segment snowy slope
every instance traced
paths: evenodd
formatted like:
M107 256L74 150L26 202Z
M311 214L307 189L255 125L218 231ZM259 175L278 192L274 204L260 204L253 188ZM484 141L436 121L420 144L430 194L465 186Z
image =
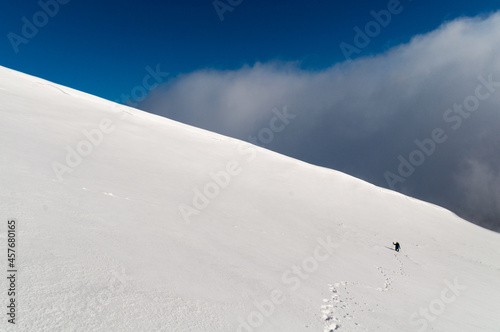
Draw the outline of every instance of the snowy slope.
M3 271L7 270L7 220L16 220L16 325L9 324L4 313L0 327L1 331L395 331L500 331L500 235L466 222L445 209L380 188L338 172L314 166L241 142L94 97L62 86L0 67L0 217L0 247ZM2 276L0 302L4 308L9 304L8 280ZM402 252L392 251L393 240L401 242Z

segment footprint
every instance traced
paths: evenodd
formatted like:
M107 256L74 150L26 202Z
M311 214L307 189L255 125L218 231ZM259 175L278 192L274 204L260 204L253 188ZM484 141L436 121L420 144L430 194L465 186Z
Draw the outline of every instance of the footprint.
M355 318L354 313L356 308L351 309L351 305L350 302L354 300L350 293L352 292L352 287L357 287L357 283L355 283L342 281L334 284L329 284L328 288L331 293L330 299L323 299L324 304L321 307L322 317L324 321L324 331L327 332L338 330L345 325L345 327L352 326L352 324L359 325L353 321Z
M383 288L377 288L377 290L382 291L386 291L390 290L390 285L392 284L392 280L386 273L383 269L382 267L377 267L378 271L381 273L384 278L385 279Z
M395 257L399 264L399 274L403 276L410 276L404 272L404 265L400 258L399 258L397 254L395 254Z
M337 324L333 323L326 326L325 325L324 332L332 332L338 329L339 326Z

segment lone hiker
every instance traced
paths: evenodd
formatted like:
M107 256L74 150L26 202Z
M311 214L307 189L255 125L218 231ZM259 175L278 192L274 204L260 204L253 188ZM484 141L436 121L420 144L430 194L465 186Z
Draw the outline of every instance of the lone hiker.
M400 248L400 246L399 242L394 243L392 244L395 245L395 251L399 252Z

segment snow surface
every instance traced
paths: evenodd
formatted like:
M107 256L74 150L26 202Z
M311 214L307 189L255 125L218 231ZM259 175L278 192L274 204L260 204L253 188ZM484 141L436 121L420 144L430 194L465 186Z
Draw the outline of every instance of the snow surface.
M0 67L0 216L4 221L0 228L0 251L5 253L2 266L7 270L7 219L17 221L17 313L15 326L7 322L8 316L3 314L0 331L412 331L500 331L500 235L462 220L448 210L377 187L336 171L313 166L245 143L123 106L53 83ZM67 166L67 154L78 147L87 155ZM2 276L0 303L6 311L8 280ZM211 197L204 200L194 193L207 189ZM396 254L391 242L400 241L403 250ZM70 171L58 176L53 168L63 166ZM94 133L94 145L82 131ZM188 217L180 211L192 211L199 210ZM212 179L218 173L220 186Z

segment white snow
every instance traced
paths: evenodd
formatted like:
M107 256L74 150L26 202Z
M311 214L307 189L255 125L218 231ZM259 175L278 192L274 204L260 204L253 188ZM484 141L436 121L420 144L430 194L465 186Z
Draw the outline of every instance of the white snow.
M56 84L0 67L0 219L0 248L3 271L0 299L4 312L0 327L2 331L425 331L500 331L500 235L476 226L439 207L380 188L338 172L313 166L245 143L126 107ZM16 326L7 322L7 220L17 221ZM403 249L397 254L392 248L393 241L399 241ZM207 190L210 197L203 199L199 193ZM59 167L59 177L53 169Z

